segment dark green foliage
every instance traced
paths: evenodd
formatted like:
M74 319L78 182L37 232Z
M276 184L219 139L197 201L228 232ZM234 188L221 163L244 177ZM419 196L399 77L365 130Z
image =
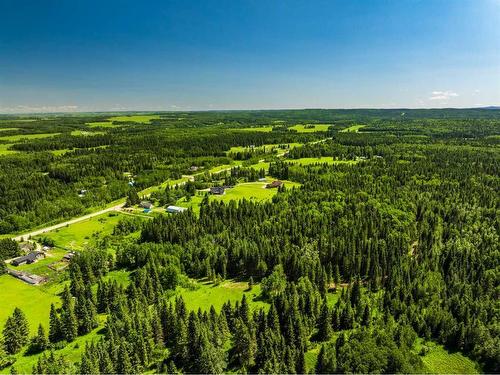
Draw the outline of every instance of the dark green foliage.
M4 348L6 353L10 354L14 354L19 352L23 346L27 344L29 340L29 328L28 323L24 314L20 309L16 307L12 315L8 317L3 330L3 342Z

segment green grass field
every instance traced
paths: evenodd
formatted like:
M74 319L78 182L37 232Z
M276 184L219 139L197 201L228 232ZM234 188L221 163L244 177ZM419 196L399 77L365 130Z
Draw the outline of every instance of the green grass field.
M61 133L43 133L41 134L23 134L7 136L0 137L0 140L4 141L13 142L17 142L25 139L27 140L34 139L38 139L56 136L60 134Z
M424 364L426 373L439 374L476 374L480 372L477 363L458 352L452 353L448 352L443 346L432 342L426 342L424 343L422 339L418 339L416 346L416 351L419 352L424 347L426 347L428 351L425 355L421 356L421 358Z
M318 158L311 158L289 159L285 159L286 161L291 163L303 165L322 164L326 163L329 164L355 164L359 161L353 160L337 160L332 157L320 157Z
M0 132L3 131L10 131L19 130L19 128L0 128Z
M101 215L58 229L54 231L48 232L36 237L47 237L53 239L56 245L65 248L78 250L84 248L94 233L98 232L102 234L109 234L112 232L113 228L123 216L121 213L113 213L111 217L109 212Z
M251 182L238 184L233 188L226 190L224 195L209 195L209 200L216 200L226 202L226 203L232 200L240 200L244 198L256 202L267 200L269 200L277 193L277 189L266 189L265 187L267 183L273 181L269 177L266 182ZM187 201L186 198L180 198L175 204L181 207L192 208L194 212L199 212L199 206L207 192L200 191L198 194ZM284 181L286 187L288 188L301 186L299 183L288 181Z
M19 307L23 311L27 318L30 326L31 333L35 333L40 322L48 329L48 322L51 303L59 304L59 298L54 292L53 288L45 286L36 286L30 285L9 275L5 274L0 277L0 299L1 303L0 314L0 329L2 329L7 319L12 313L15 307Z
M340 132L359 132L359 128L360 129L366 126L367 125L355 125L341 130Z
M303 146L303 143L289 143L287 144L267 144L259 146L252 148L244 146L235 146L230 149L227 153L249 152L253 150L254 151L264 152L266 153L279 152L277 153L285 152L289 149L293 149L294 148ZM284 146L283 148L278 146Z
M239 130L250 131L267 132L271 132L273 127L274 126L261 126L259 127L253 127L238 129Z
M214 285L210 282L206 281L200 281L196 282L197 289L193 290L182 288L176 290L175 296L182 296L186 304L187 309L197 311L198 309L207 310L213 305L218 312L226 301L231 301L233 304L237 301L241 301L243 295L245 295L252 309L267 308L268 304L259 300L260 292L261 294L260 285L256 284L251 291L248 291L248 283L230 280L222 282L218 285Z
M69 133L73 136L88 136L103 135L107 133L103 131L91 131L93 132L87 131L76 130Z
M288 129L295 130L300 133L305 133L322 132L326 132L331 125L327 124L310 124L315 126L313 127L315 128L305 128L305 125L298 124L300 125L295 125L291 127Z
M11 144L0 144L0 156L5 155L10 155L18 153L18 151L10 150L8 150L8 148L13 145Z
M102 336L101 331L103 327L105 319L105 315L99 315L99 319L100 323L99 327L95 329L86 335L77 337L74 341L59 350L55 350L56 355L62 355L71 362L76 362L80 360L81 356L85 349L85 345L87 342L98 341ZM31 373L33 367L37 362L42 353L31 355L25 355L23 351L22 351L16 355L16 361L14 364L15 369L21 374ZM0 371L1 374L8 374L10 371L10 366Z
M94 122L86 123L86 125L90 128L100 127L107 128L112 128L119 127L119 125L114 125L112 122L108 121L103 121L101 122Z
M143 123L148 124L154 119L160 119L160 115L132 115L130 116L117 116L111 117L107 120L110 121L130 122Z

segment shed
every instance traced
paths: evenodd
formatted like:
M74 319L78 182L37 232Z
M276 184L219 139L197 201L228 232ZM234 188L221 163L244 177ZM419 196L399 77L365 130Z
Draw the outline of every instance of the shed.
M283 184L283 182L278 180L276 180L266 185L266 188L277 188L282 186Z
M214 195L223 195L225 192L225 188L221 186L216 186L218 187L211 187L210 189L210 193Z
M144 208L145 209L151 209L153 208L153 204L151 202L147 201L141 201L140 203L140 207Z
M171 206L173 205L166 207L166 212L171 213L178 213L182 212L186 210L186 208L177 206Z

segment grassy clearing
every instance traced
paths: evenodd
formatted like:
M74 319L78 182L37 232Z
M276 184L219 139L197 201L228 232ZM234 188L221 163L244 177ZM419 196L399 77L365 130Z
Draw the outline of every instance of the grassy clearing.
M12 131L19 130L19 128L0 128L0 132L3 131Z
M251 182L238 184L233 188L227 189L224 195L209 195L209 199L227 202L234 200L238 201L244 198L256 202L269 200L277 193L277 189L266 189L265 187L267 183L273 180L269 178L264 182ZM199 207L204 197L209 192L200 191L197 195L188 200L184 197L178 200L175 204L181 207L192 208L194 212L199 212ZM287 188L300 186L299 183L288 181L284 181Z
M47 237L52 239L57 246L69 249L81 250L88 244L93 234L97 233L104 234L109 234L112 232L113 228L123 216L121 213L106 213L77 223L49 232L48 232L36 237Z
M230 149L227 153L249 152L253 151L257 151L266 153L279 152L277 153L285 152L289 149L293 149L294 148L303 146L303 143L290 143L286 144L267 144L259 146L253 148L245 146L235 146Z
M367 125L355 125L341 130L340 132L359 132L359 128L360 129L366 126Z
M359 161L355 160L337 160L332 157L320 157L318 158L311 158L289 159L285 159L285 161L296 164L305 165L317 164L318 163L322 164L326 163L329 164L355 164Z
M93 132L86 131L76 130L69 133L73 136L90 136L103 135L107 133L103 131L91 131Z
M207 281L200 280L195 284L197 288L193 290L182 288L178 288L174 296L182 296L186 304L187 309L197 311L198 309L207 310L213 305L218 312L226 301L231 301L233 304L237 301L241 301L244 294L252 309L267 308L268 304L259 300L261 292L260 285L255 285L250 292L248 289L248 283L231 280L223 282L217 285Z
M252 127L239 129L237 130L249 131L266 132L271 132L273 128L273 126L261 126L259 127Z
M51 303L59 304L60 298L54 293L52 289L44 286L33 286L28 284L9 275L5 274L0 277L0 299L1 303L0 314L0 328L2 329L7 319L12 313L15 307L19 307L25 314L29 323L31 333L35 333L39 324L42 323L47 330Z
M99 127L106 128L114 128L119 127L119 125L115 125L111 122L109 121L106 121L102 122L94 122L86 123L86 125L90 128L95 128Z
M326 132L331 125L327 124L311 124L307 126L315 126L312 128L308 128L304 127L307 125L302 125L298 124L300 125L295 125L291 127L288 129L295 130L300 133L305 133L322 132Z
M150 124L151 120L156 119L160 119L160 115L133 115L129 116L117 116L111 117L107 120L111 121L128 122L132 122Z
M41 134L23 134L7 136L0 137L0 140L4 141L13 142L17 142L23 140L38 139L56 136L60 134L61 133L43 133Z
M10 155L18 153L17 151L12 150L8 150L9 147L13 145L11 144L0 144L0 156L5 155Z
M424 364L426 373L441 374L476 374L480 372L477 363L466 357L462 354L458 352L452 353L446 350L443 346L433 342L425 342L421 339L419 339L415 349L418 353L423 348L427 348L427 353L421 357Z
M103 336L100 332L103 327L106 318L105 315L100 315L99 318L100 323L99 327L95 329L86 335L78 337L72 342L59 350L55 350L55 354L62 355L71 362L75 362L79 361L85 349L86 343L94 341L96 342ZM24 355L24 351L16 355L16 361L14 365L18 373L25 374L32 373L32 368L37 362L42 353L34 355ZM10 370L10 366L1 370L0 373L4 374L8 374Z

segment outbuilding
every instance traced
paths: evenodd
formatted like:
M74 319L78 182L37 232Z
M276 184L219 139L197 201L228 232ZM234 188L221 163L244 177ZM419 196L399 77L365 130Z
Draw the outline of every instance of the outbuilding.
M144 208L145 209L151 209L153 208L153 204L151 202L147 201L141 201L140 203L140 207Z
M278 180L276 180L266 185L266 188L278 188L282 186L283 184L283 182Z
M166 212L171 213L178 213L182 212L186 210L186 208L177 206L171 206L173 205L166 207Z
M217 186L215 187L211 187L210 189L210 193L214 195L223 195L225 192L225 188L221 186Z

